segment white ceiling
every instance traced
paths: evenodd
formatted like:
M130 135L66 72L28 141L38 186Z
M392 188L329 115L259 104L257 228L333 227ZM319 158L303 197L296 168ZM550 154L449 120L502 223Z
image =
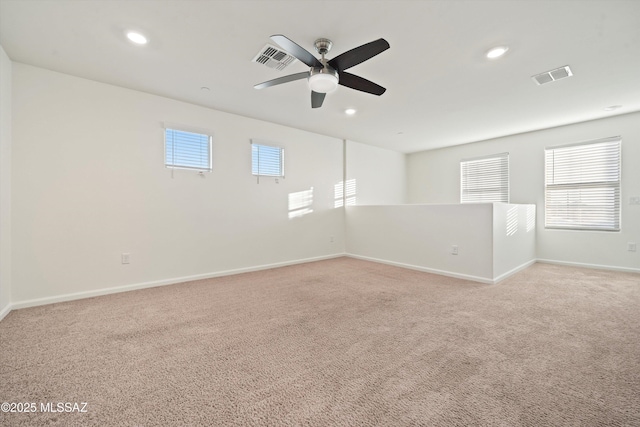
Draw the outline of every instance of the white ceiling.
M33 0L0 0L0 43L12 60L258 119L405 152L437 148L636 111L640 111L640 1L515 0L377 1L307 1ZM379 97L342 87L327 96L321 109L311 109L309 91L305 79L261 90L253 89L255 83L308 70L300 61L280 72L250 61L274 34L284 34L314 54L313 41L324 36L334 43L329 59L347 50L382 37L392 48L348 71L387 87L387 92ZM575 76L538 87L530 76L569 64ZM123 34L133 28L146 34L151 41L144 47L132 45ZM509 53L499 60L488 60L483 56L491 46L509 44ZM359 111L350 118L343 111L350 106ZM623 105L618 111L606 112L604 106Z

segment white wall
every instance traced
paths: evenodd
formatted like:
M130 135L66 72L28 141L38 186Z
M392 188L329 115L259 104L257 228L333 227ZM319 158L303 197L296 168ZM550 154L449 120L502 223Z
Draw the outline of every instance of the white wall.
M334 209L335 185L343 181L343 144L340 140L225 113L148 94L94 82L14 62L13 67L13 302L15 307L73 297L86 296L112 288L158 284L168 281L339 255L345 251L343 209ZM163 162L163 130L160 123L167 121L214 131L213 172L202 178L192 171L165 169ZM261 179L258 185L250 170L250 138L270 141L285 148L286 179ZM290 218L289 197L302 192L312 193L311 214ZM124 252L131 252L131 264L122 266L120 256Z
M536 225L536 206L531 204L527 205L517 204L493 203L493 279L498 281L531 264L536 261L536 245L535 241Z
M12 118L12 69L10 60L0 45L0 319L9 312L11 300L11 158L12 136L11 124Z
M356 205L378 205L401 204L406 203L406 154L351 141L347 141L346 150L347 180L348 187L347 194ZM349 190L356 190L354 195L349 194Z
M456 277L488 283L495 283L535 262L535 205L521 205L498 203L460 204L446 204L378 206L347 206L346 211L347 239L347 253L351 256ZM457 247L458 254L452 254L453 246Z
M617 268L640 272L640 252L627 252L627 242L640 243L640 205L629 205L629 196L640 196L640 152L640 112L609 118L459 146L410 154L407 158L407 168L408 202L413 203L459 203L459 161L464 158L504 152L510 152L510 203L534 203L537 208L536 255L538 259L555 262ZM622 232L604 232L544 230L544 147L603 138L622 135Z
M346 208L347 242L347 253L352 256L473 280L487 282L493 282L493 255L492 251L493 227L493 204L447 204L440 205L351 206ZM458 255L451 255L451 245L457 245L459 249Z

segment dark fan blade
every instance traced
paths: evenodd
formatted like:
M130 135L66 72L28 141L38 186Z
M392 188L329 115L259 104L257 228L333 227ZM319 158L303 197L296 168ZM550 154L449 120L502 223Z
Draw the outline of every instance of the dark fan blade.
M385 88L374 83L368 80L350 73L344 72L339 72L339 84L353 89L373 94L378 96L383 94L386 90Z
M322 106L326 93L321 93L313 91L312 90L311 97L312 108L318 108Z
M259 89L281 84L309 77L309 71L305 71L307 72L303 72L285 76L255 85L254 88Z
M292 55L305 64L310 67L324 68L321 62L314 56L309 52L294 42L283 35L272 35L271 39Z
M390 48L389 42L381 38L377 40L360 46L343 53L327 62L330 66L339 71L345 70L361 63L369 59Z

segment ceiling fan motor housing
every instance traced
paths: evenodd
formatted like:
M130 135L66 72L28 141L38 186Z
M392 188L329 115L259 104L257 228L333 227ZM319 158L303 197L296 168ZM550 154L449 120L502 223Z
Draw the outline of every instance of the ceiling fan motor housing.
M318 38L314 43L315 48L318 53L322 55L324 55L328 53L331 49L332 45L332 41L328 39L324 38Z

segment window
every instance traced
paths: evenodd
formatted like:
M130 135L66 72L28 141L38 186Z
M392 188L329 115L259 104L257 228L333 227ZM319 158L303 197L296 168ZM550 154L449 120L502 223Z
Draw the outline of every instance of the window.
M258 144L252 142L252 174L258 176L263 176L284 177L284 172L283 149L279 147Z
M205 134L167 128L165 130L165 166L172 168L180 168L193 169L203 171L211 171L212 167L211 150L212 136Z
M461 195L460 199L461 203L474 203L509 202L509 153L502 153L493 155L470 159L460 161L461 185Z
M615 137L574 145L555 147L545 149L545 227L550 228L616 231L620 229L620 187L621 141L620 137Z

